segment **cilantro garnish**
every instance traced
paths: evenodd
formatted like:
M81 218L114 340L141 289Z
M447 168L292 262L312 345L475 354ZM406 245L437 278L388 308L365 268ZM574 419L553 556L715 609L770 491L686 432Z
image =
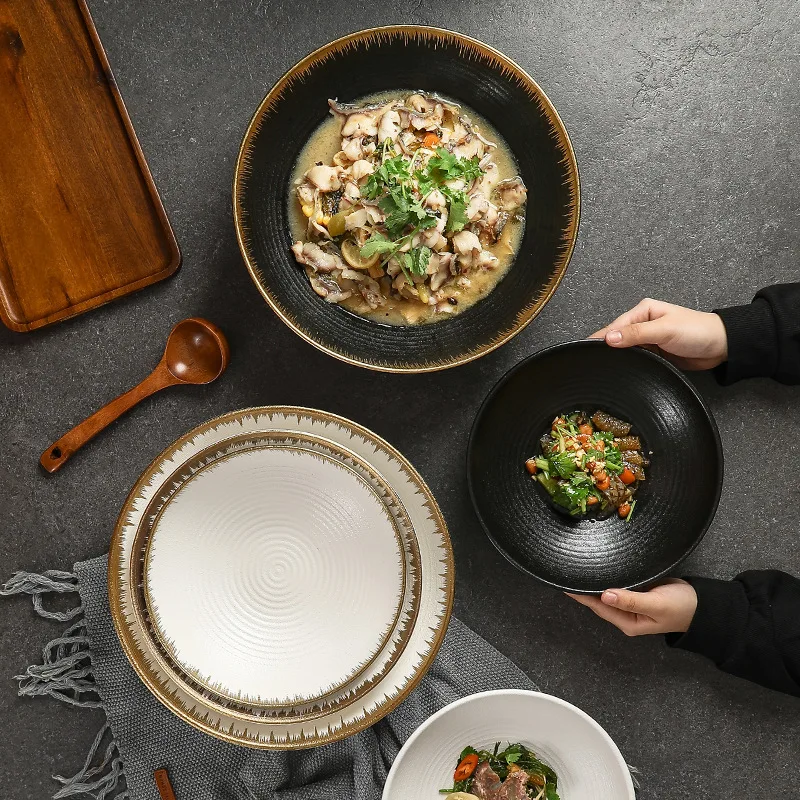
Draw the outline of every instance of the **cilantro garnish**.
M377 254L384 256L384 263L393 257L397 259L410 284L412 275L421 276L425 274L432 252L428 247L417 247L403 253L399 252L415 235L436 225L439 219L423 202L433 190L439 189L447 199L448 215L445 233L453 233L462 230L467 223L466 210L469 202L465 191L446 186L447 182L460 179L468 183L483 174L477 158L461 159L440 146L423 168L412 171L414 157L410 160L401 154L389 157L390 144L384 143L381 162L369 177L361 192L366 199L375 200L386 216L384 223L388 236L374 232L360 250L365 260Z
M468 183L481 176L483 172L479 165L479 159L475 157L470 159L461 159L440 146L436 151L436 155L430 158L427 165L427 171L436 182L440 184L450 181L461 179Z

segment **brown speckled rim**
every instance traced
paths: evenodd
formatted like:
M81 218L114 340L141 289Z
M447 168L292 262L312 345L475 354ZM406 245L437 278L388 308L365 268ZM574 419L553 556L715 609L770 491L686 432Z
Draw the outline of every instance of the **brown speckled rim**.
M412 25L393 25L367 29L349 34L313 51L290 69L278 80L259 105L246 130L236 161L233 185L233 209L237 240L248 271L261 294L279 318L303 339L323 352L347 363L378 371L400 373L420 373L437 371L467 363L495 350L514 337L535 319L553 295L564 277L576 244L580 215L580 183L577 162L572 144L562 120L551 101L536 81L515 62L491 46L463 34L436 27ZM275 108L282 96L315 67L359 44L368 45L391 39L402 36L407 42L414 38L457 45L462 51L474 53L486 60L504 75L515 80L526 89L532 100L539 102L552 127L569 173L567 181L570 198L570 222L563 236L565 246L543 291L522 310L512 327L479 347L448 360L425 363L410 363L397 366L356 358L322 343L284 308L261 278L261 272L251 251L242 200L249 169L249 161L254 139L263 121Z
M332 413L299 406L266 406L245 408L218 416L196 427L171 444L150 463L130 491L120 512L111 541L108 574L108 595L113 624L124 653L132 666L151 693L176 716L191 726L226 742L257 749L276 750L298 750L338 741L368 728L396 708L417 686L433 663L444 639L452 612L454 599L454 559L447 525L432 492L416 469L396 448L368 429L348 419ZM174 456L177 451L196 436L226 422L231 422L246 416L307 417L315 421L334 424L351 431L384 451L397 462L424 499L422 504L429 512L440 538L440 546L444 552L441 573L444 579L445 608L437 616L425 657L404 687L373 712L327 735L319 731L314 736L301 734L290 741L253 739L217 727L193 714L150 671L145 658L128 635L122 601L122 586L119 565L122 548L122 532L133 502L144 486L154 478L162 462Z
M420 556L412 524L403 504L382 476L357 454L340 444L316 435L291 431L269 431L244 434L224 439L204 449L185 462L164 481L162 485L171 487L169 498L159 491L151 500L142 514L142 521L134 539L133 550L138 556L131 565L131 582L138 588L139 604L135 609L137 623L141 631L149 634L162 670L169 671L187 694L225 714L247 720L257 718L252 709L263 715L263 721L287 722L304 721L328 715L355 702L385 677L404 651L419 614L421 573ZM181 487L211 466L235 454L263 448L301 451L333 461L332 455L322 455L326 451L334 453L341 459L340 466L355 475L387 510L402 554L403 591L391 626L373 657L343 683L316 697L292 700L287 699L282 703L257 702L225 693L186 667L182 667L173 649L158 628L145 574L152 543L152 535L164 510ZM359 681L395 635L397 639L385 666L342 696L341 688ZM401 623L405 593L410 591L411 603L407 620ZM370 485L348 462L357 465L374 485ZM296 711L299 706L314 706L317 711ZM227 450L227 455L210 460L210 456ZM409 570L415 574L408 586Z

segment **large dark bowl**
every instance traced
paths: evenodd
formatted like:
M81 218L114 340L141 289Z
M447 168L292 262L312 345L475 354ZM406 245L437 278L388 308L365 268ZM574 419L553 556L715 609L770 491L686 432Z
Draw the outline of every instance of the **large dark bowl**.
M545 93L517 64L488 46L458 33L418 26L392 26L353 33L310 54L285 74L263 99L249 126L240 149L234 177L234 213L238 240L250 274L267 302L294 331L321 350L350 363L384 371L415 372L438 370L470 361L502 345L528 324L546 304L565 273L577 235L579 212L579 182L575 157L563 123ZM431 324L416 326L387 326L352 314L342 307L327 304L312 291L307 278L292 256L288 206L292 169L305 142L328 114L327 98L350 102L370 94L393 89L416 89L443 94L477 110L497 128L512 149L529 192L526 229L516 263L490 295L462 314Z
M595 339L557 345L534 354L507 373L485 399L472 429L468 454L468 481L475 509L491 541L515 566L554 587L578 593L596 593L608 588L643 587L669 574L699 543L716 513L723 481L723 454L718 430L709 408L690 382L666 360L644 349L614 349ZM653 451L646 479L638 490L635 514L627 522L614 515L606 519L574 519L553 509L541 487L528 475L523 462L538 452L539 440L557 414L578 409L593 411L601 409L632 423L646 450Z

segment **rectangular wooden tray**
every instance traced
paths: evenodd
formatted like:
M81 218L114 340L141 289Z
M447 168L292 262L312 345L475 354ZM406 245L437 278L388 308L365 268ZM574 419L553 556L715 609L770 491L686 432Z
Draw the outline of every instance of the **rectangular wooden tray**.
M14 331L28 331L83 312L172 275L180 264L181 254L84 0L5 0L0 3L0 320Z

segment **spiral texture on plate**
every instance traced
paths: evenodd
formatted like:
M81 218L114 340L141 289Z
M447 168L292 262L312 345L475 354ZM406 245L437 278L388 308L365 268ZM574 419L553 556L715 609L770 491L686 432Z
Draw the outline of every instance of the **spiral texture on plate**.
M442 642L453 603L453 560L446 524L428 487L406 459L384 440L350 420L314 409L274 406L232 412L200 425L162 452L146 469L130 493L120 513L112 541L109 562L109 604L122 647L135 670L155 697L185 722L224 741L257 748L284 750L306 748L336 741L365 729L390 712L411 692L431 664ZM408 573L420 580L418 602L400 614L407 622L408 638L389 645L391 654L384 667L377 668L387 649L369 667L371 677L354 691L349 683L335 701L320 703L311 717L286 706L287 715L262 707L249 709L231 701L227 708L193 685L164 654L153 634L142 592L144 546L161 508L193 474L216 460L220 451L263 446L263 440L296 440L299 436L308 441L308 445L330 453L337 449L349 466L360 464L361 474L379 493L398 521L409 520L416 546L407 550Z
M309 701L347 683L380 650L397 617L404 586L404 557L393 521L376 495L355 473L330 459L301 450L269 448L236 453L209 466L184 484L163 509L154 528L144 571L150 614L160 637L182 669L227 697L259 703Z

